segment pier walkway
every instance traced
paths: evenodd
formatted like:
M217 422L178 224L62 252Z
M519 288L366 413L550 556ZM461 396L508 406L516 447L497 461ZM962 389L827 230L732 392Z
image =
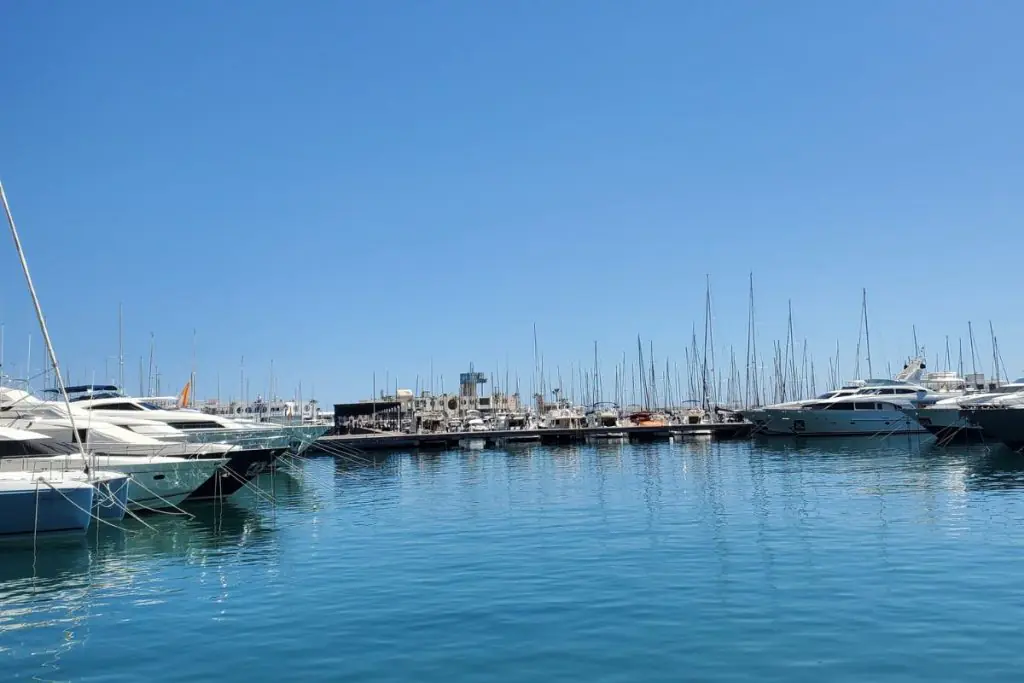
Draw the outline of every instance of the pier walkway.
M548 445L581 443L616 438L627 439L632 442L651 442L668 440L673 437L708 435L717 439L742 439L750 437L753 424L746 422L729 422L725 423L660 426L601 427L461 432L421 433L418 434L388 433L330 435L321 437L312 448L322 445L326 450L336 445L366 451L404 450L421 448L434 449L455 448L469 441L484 442L488 446L500 446L512 443L538 443Z

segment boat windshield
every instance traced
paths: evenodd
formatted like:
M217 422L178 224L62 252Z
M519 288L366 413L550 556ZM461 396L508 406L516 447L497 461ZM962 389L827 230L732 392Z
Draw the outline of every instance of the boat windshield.
M70 455L79 453L77 446L51 439L33 439L29 440L0 440L0 457L49 456Z

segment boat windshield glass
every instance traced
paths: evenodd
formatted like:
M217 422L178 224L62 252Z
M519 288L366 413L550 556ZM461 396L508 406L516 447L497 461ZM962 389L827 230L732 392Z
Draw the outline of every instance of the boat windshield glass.
M147 410L163 410L160 406L150 402L140 401L136 403L141 406Z
M79 451L77 447L67 443L50 439L32 439L23 441L19 440L14 441L0 440L0 457L51 456L78 454Z

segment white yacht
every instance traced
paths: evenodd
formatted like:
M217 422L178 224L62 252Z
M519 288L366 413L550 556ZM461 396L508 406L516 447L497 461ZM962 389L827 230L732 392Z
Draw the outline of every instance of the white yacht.
M926 367L923 358L911 358L894 379L872 379L849 382L838 389L822 394L815 398L781 403L741 412L742 416L755 425L755 433L766 434L792 433L790 423L772 425L771 420L780 416L788 416L787 410L795 410L833 400L856 396L880 396L901 401L912 401L911 409L935 403L946 398L963 396L966 390L966 380L950 372L939 372L925 373Z
M123 395L114 385L97 386L76 386L69 389L71 405L108 419L127 414L137 418L160 422L179 431L184 439L193 442L218 442L234 444L246 450L259 449L283 452L290 450L297 455L309 447L331 427L327 424L302 424L288 425L271 422L245 421L186 408L167 407L161 398L135 398Z
M217 469L228 462L227 455L236 447L228 444L195 444L178 441L166 441L133 431L141 426L154 426L150 433L178 432L165 425L129 418L126 425L118 425L75 410L77 421L72 423L64 405L41 401L23 391L0 387L0 424L47 441L25 441L4 455L0 461L0 471L11 471L20 467L30 471L51 472L60 469L82 468L88 463L95 463L97 469L105 471L117 470L129 474L128 499L130 510L175 506L218 474ZM76 440L73 425L81 442L81 449ZM90 454L86 459L81 455L83 449Z
M861 393L806 403L796 408L766 408L767 418L763 428L765 434L802 435L806 436L819 435L841 436L910 433L923 431L910 410L914 407L918 392L912 397L905 392L895 393L904 387L875 388L886 393Z
M584 427L586 423L586 418L582 412L575 408L564 406L560 406L551 409L543 415L542 428L549 429L580 429Z
M149 510L177 506L207 481L217 476L217 469L228 462L226 458L188 459L184 458L138 455L102 455L94 453L86 455L76 446L53 438L45 434L7 425L1 427L6 438L0 460L0 474L22 471L40 474L48 478L58 478L93 467L100 472L115 472L128 475L126 505L131 510ZM17 435L17 439L10 438L11 433Z
M620 416L618 408L614 403L603 403L594 405L591 410L585 414L587 426L597 428L601 427L606 428L612 428L620 426L619 422Z
M856 380L847 383L838 389L826 392L814 398L793 400L745 410L741 412L742 417L755 425L755 432L767 432L768 410L797 409L814 403L857 394L859 390L872 383L878 384L893 381L884 380ZM918 357L909 360L894 378L895 382L914 382L920 379L924 372L926 366L923 358Z
M234 448L231 444L216 443L190 443L185 441L186 434L164 423L132 417L132 413L114 414L102 417L77 407L74 403L43 401L24 391L7 387L0 387L0 420L18 420L17 427L42 433L69 443L75 441L67 406L70 405L80 440L94 450L109 455L135 455L191 458L196 457L221 457Z
M144 400L121 395L114 386L98 387L70 387L68 393L76 393L71 403L75 411L81 410L100 420L118 420L126 414L150 422L157 422L180 431L189 442L213 446L218 443L234 446L228 453L205 452L197 457L210 459L225 455L229 460L216 471L216 476L211 477L188 497L189 501L214 499L230 496L260 474L291 446L292 436L281 428L256 424L243 425L227 418L185 409L164 410Z

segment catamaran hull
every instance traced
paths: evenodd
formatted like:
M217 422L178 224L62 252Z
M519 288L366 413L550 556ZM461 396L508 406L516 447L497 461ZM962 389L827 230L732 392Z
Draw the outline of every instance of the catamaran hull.
M280 455L287 451L287 447L255 449L230 452L228 462L220 467L201 485L185 499L190 502L223 498L231 496L260 474L267 470Z
M58 490L51 489L46 484L26 482L24 488L19 490L0 490L0 536L4 537L61 532L84 532L90 524L94 493L93 487L89 485L66 487L56 483Z

